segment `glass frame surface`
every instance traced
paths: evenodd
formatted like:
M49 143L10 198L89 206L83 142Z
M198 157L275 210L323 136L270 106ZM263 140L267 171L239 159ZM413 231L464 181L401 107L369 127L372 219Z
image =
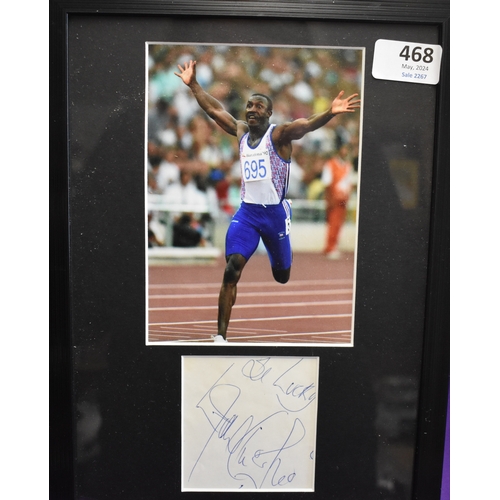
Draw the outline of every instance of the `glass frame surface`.
M94 346L107 356L114 354L129 366L151 366L152 373L139 372L146 385L157 377L163 381L170 409L178 405L180 370L175 380L153 371L168 359L177 368L181 355L199 354L198 350L152 350L143 345L143 334L139 331L137 341L128 339L118 348L106 343L75 350L75 338L87 312L80 296L75 294L74 279L79 276L78 250L72 233L73 217L83 205L81 196L90 194L83 189L75 199L75 185L71 185L72 144L68 147L70 134L69 69L73 48L68 43L68 25L80 16L90 19L117 19L117 25L144 21L145 17L159 19L177 18L185 20L191 17L202 22L221 20L229 25L243 19L258 21L270 25L298 21L336 23L353 30L381 26L406 26L424 30L430 27L438 34L436 42L443 47L441 74L435 98L432 167L428 196L430 207L426 244L420 253L427 263L425 267L423 301L418 305L424 318L419 345L418 401L410 498L439 499L441 490L441 477L447 414L449 379L449 154L449 2L379 2L375 5L362 2L271 2L257 1L236 3L219 1L179 1L169 5L159 2L98 2L50 1L50 117L50 241L51 245L50 372L50 460L51 498L80 498L82 473L76 459L79 418L77 396L89 387L107 395L113 403L109 407L125 402L130 411L134 406L132 393L127 391L128 380L125 376L112 382L105 376L92 379L93 369L83 357ZM176 461L179 429L176 417L170 417L173 438L164 444L174 450L160 457L170 465L157 467L154 478L144 478L144 484L153 481L155 493L181 497ZM152 405L147 411L141 408L129 414L129 420L115 419L116 430L124 439L136 433L136 425L150 418L153 423L164 417L161 412L155 413ZM326 355L319 349L303 349L299 355L319 355L324 367L351 369L358 357L336 360L333 353ZM326 411L318 422L318 440L335 441L334 432L326 427L330 413ZM128 249L131 261L144 265L143 246L138 249ZM348 405L355 394L351 392L336 394L334 403ZM145 454L153 445L146 440L132 448ZM96 485L96 498L112 498L108 490ZM107 459L116 462L123 460L118 445ZM85 285L90 295L102 282L90 279ZM318 480L324 481L329 469L325 465L317 469ZM329 498L320 484L312 496L320 499ZM278 355L296 355L295 349L279 348ZM120 488L122 478L116 476L112 487ZM351 423L363 425L363 416ZM92 380L87 387L83 381L88 375ZM129 498L143 498L131 492ZM259 350L258 355L267 355L266 350ZM110 287L109 296L118 293ZM371 69L367 61L367 79ZM117 399L113 386L121 395ZM370 262L380 257L372 255Z

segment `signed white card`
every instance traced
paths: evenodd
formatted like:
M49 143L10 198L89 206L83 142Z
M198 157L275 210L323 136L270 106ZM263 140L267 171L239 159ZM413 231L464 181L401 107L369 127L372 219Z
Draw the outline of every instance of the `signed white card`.
M314 491L319 357L188 356L182 357L182 491Z

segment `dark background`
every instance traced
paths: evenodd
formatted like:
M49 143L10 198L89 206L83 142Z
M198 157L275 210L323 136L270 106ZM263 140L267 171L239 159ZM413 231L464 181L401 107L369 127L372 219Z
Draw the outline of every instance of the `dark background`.
M320 376L316 486L315 494L293 494L322 499L439 498L449 370L446 290L447 282L447 88L446 35L431 10L394 9L395 2L386 2L386 11L356 8L365 2L350 2L352 22L347 4L340 4L340 18L334 21L326 2L313 2L316 7L301 13L300 2L291 2L286 17L272 15L272 3L246 2L240 18L235 15L207 17L199 2L184 2L186 14L197 3L199 8L189 15L173 14L152 3L132 6L113 3L71 3L52 5L51 90L51 302L58 305L51 315L51 498L87 500L180 498L180 357L186 354L206 354L206 347L145 346L144 143L146 41L353 46L366 48L356 300L355 348L261 348L229 347L231 354L320 356ZM441 84L434 86L375 80L371 75L374 43L379 38L446 45ZM404 157L419 162L419 198L414 209L403 209L388 165L391 159ZM383 459L415 468L412 485L397 482L391 488L377 483L377 472ZM391 409L395 428L398 415L415 413L413 418L398 427L398 435L381 434L378 423L382 407ZM380 388L387 379L399 381L389 393ZM67 62L65 58L64 29L67 14ZM254 16L256 5L266 17ZM69 123L69 144L63 140ZM215 498L222 493L201 494Z

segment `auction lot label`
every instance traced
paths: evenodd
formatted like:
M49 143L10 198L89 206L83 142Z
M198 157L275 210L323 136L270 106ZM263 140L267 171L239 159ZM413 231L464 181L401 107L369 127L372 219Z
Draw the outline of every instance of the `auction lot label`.
M442 47L438 45L379 39L375 44L372 74L374 78L379 79L434 85L439 82L440 71L442 52Z

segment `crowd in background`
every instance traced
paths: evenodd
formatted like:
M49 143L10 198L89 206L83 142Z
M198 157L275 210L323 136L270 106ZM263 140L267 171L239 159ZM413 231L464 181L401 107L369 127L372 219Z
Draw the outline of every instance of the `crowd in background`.
M174 73L185 62L193 59L197 61L197 80L203 88L222 103L228 112L238 119L244 119L245 103L252 92L268 94L273 99L273 112L270 123L281 123L326 110L341 89L346 96L355 93L361 94L362 78L361 50L349 49L237 46L196 46L155 44L149 46L148 63L148 116L147 125L148 193L162 196L168 203L207 204L212 218L231 217L240 202L240 171L237 139L225 133L201 110L190 91ZM350 144L354 169L356 173L359 142L360 112L352 115L340 115L323 127L294 142L288 196L292 199L318 200L324 197L324 185L321 180L324 165L339 149L342 144Z

